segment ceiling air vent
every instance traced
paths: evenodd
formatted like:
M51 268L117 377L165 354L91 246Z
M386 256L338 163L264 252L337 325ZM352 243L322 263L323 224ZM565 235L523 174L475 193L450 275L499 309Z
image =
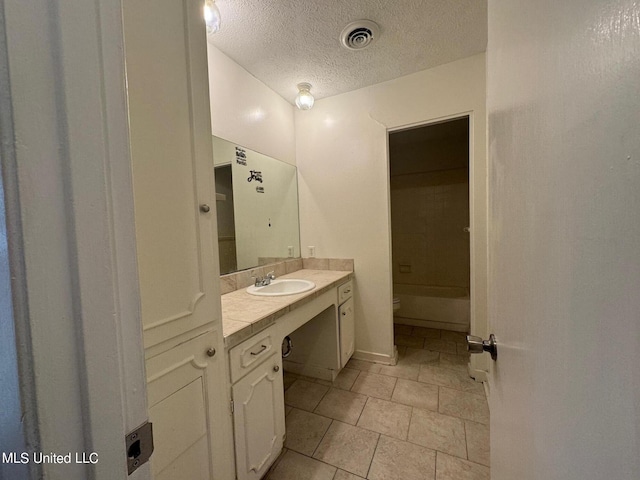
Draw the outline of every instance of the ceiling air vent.
M376 41L379 36L380 28L375 22L368 20L360 20L349 24L343 29L343 30L340 36L341 43L346 48L352 50L361 50L366 48Z

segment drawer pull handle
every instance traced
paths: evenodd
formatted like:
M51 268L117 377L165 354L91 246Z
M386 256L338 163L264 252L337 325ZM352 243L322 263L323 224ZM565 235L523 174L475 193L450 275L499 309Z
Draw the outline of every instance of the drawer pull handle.
M274 373L275 372L278 372L280 369L281 368L277 365L276 364L273 368Z
M257 352L251 352L251 355L255 356L259 355L264 352L267 348L267 346L266 345L262 345L260 350Z
M342 313L343 316L346 316L347 314L346 310L345 312L344 310Z
M351 290L349 289L347 290L346 291L345 289L344 294L347 294L351 292Z
M214 348L209 348L206 352L206 354L210 357L211 357L215 356L216 352L216 349Z

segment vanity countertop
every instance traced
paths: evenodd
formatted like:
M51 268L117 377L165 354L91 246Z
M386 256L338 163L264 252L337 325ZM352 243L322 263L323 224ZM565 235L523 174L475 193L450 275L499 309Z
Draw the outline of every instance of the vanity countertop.
M275 297L262 297L247 294L246 287L221 296L222 308L222 318L225 347L230 348L236 345L272 324L280 317L331 289L335 288L353 277L353 271L340 271L303 269L278 277L278 279L300 279L312 281L317 285L313 290L299 294Z

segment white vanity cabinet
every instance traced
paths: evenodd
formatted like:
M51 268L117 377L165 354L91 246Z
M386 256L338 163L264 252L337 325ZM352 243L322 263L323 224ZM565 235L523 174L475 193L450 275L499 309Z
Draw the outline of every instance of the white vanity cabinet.
M354 353L355 347L355 321L353 295L353 282L350 281L338 287L338 300L340 304L338 309L340 330L340 349L341 367L344 367Z
M235 438L236 472L238 480L259 480L266 472L280 453L283 447L285 432L284 394L282 364L279 341L274 337L273 326L230 350L230 362L232 383L233 415Z

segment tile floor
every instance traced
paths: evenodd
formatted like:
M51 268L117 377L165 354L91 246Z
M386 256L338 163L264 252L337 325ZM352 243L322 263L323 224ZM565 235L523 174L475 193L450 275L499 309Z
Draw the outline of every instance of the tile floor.
M399 354L398 366L385 366L352 359L333 383L285 373L285 395L287 435L284 451L266 476L267 480L484 480L490 479L489 458L489 411L482 384L471 380L466 373L468 358L464 342L464 334L402 325L395 325L395 339Z

